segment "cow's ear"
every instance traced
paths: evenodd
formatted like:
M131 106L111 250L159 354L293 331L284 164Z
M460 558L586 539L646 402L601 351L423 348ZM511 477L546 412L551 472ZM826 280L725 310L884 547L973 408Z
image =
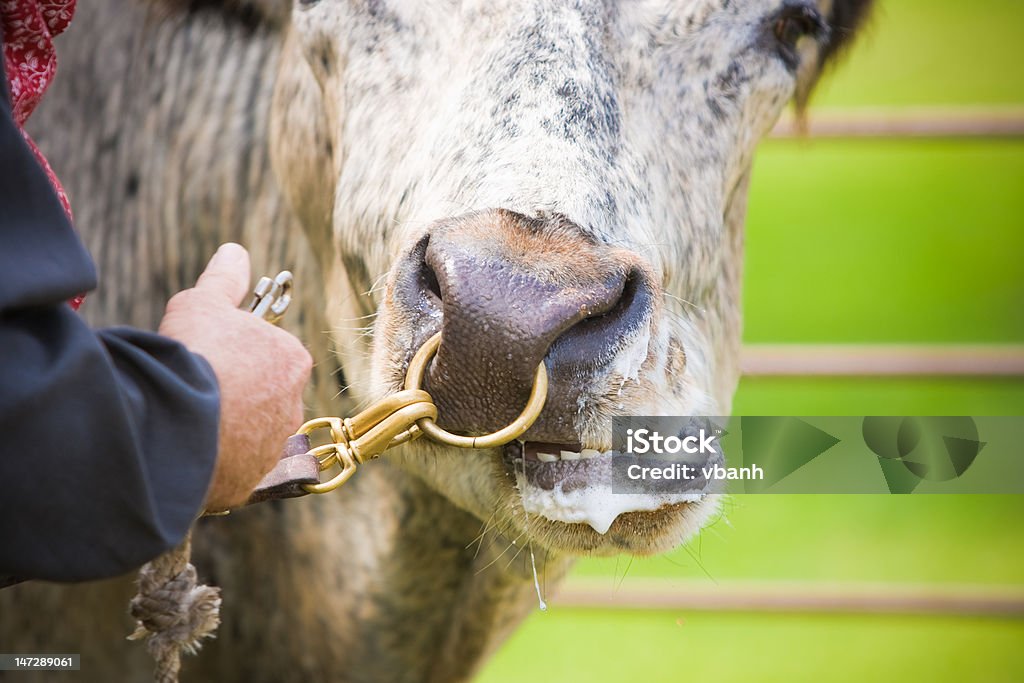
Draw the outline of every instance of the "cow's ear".
M231 18L253 27L261 25L280 27L286 23L290 15L292 0L150 0L157 8L169 11L199 12L204 11L219 12Z
M874 4L874 0L834 0L828 19L830 30L829 39L819 57L819 69L837 57L851 42L853 37L865 22Z
M810 72L799 84L796 99L797 106L801 111L805 106L812 91L826 69L852 44L854 36L863 28L874 4L874 0L833 0L827 19L829 30L828 38L819 50L816 64L812 65Z

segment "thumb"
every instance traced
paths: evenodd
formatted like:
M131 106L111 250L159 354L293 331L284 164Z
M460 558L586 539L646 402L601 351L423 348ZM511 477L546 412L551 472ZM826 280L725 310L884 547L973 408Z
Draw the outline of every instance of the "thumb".
M230 242L221 245L211 259L203 273L198 278L195 289L216 297L222 297L237 307L249 292L250 286L250 261L248 253L242 246Z

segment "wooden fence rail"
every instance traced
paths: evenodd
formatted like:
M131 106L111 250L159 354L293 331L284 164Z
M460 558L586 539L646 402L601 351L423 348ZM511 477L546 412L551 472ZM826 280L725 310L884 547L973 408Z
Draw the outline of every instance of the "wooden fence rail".
M744 346L741 364L744 375L758 377L791 376L936 377L1024 377L1024 345L978 345L974 346L936 345L863 345L753 344Z
M976 108L970 107L948 108L922 108L835 110L810 110L802 122L792 116L785 116L772 131L771 137L782 139L802 138L833 139L857 139L870 138L893 139L1019 139L1024 138L1024 107Z
M727 581L714 584L706 581L630 578L617 585L608 579L600 580L575 578L566 582L550 600L552 605L564 607L766 613L892 614L968 617L1024 618L1024 587L1010 585L998 587L951 584L895 584Z

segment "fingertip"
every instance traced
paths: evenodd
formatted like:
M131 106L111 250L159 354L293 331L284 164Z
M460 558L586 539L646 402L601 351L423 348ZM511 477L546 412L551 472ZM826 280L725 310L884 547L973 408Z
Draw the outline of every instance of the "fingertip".
M208 264L207 268L214 267L238 267L244 264L248 269L249 261L249 255L246 249L242 245L232 242L227 242L220 245Z
M246 249L237 243L228 242L221 245L210 260L206 268L197 281L196 289L217 292L226 296L233 305L238 305L248 293L251 270L249 255Z

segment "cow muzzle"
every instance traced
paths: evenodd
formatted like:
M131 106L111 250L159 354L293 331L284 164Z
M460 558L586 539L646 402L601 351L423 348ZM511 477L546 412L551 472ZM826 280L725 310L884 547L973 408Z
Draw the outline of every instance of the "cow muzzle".
M568 444L579 443L578 427L574 422L583 392L591 391L652 317L653 288L651 276L634 253L595 243L578 227L563 219L533 219L500 209L473 213L433 225L398 265L392 297L403 321L413 327L411 351L437 330L442 333L440 346L423 383L436 402L441 427L466 434L486 433L507 424L519 414L528 397L538 363L546 362L551 383L544 412L528 433L530 439Z

